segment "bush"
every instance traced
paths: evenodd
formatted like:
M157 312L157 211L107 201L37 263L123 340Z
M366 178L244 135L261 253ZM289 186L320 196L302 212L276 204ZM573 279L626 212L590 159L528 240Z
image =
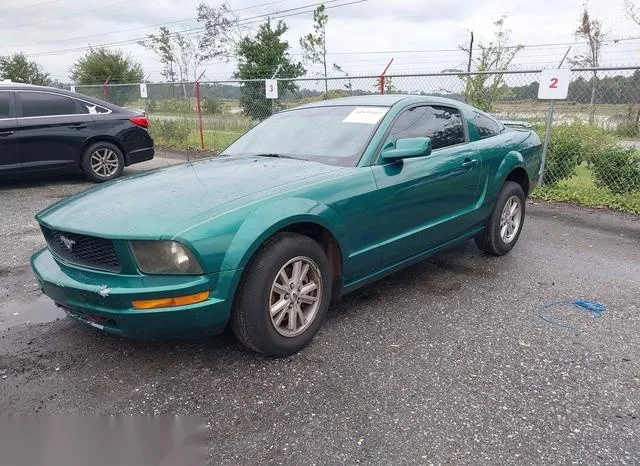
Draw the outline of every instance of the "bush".
M602 150L592 159L596 186L608 189L614 193L623 194L631 192L635 190L640 190L640 152L633 149L617 146L612 146Z
M574 175L576 167L583 162L591 163L595 155L612 144L612 138L601 128L580 122L562 124L552 127L550 143L548 149L543 183L553 185ZM539 132L541 139L544 138L544 128Z
M181 114L193 112L190 104L187 100L171 99L157 102L156 109L157 112L166 113Z
M152 98L151 98L147 100L146 105L146 112L148 113L152 113L157 111L157 102Z
M218 100L214 98L207 98L202 101L201 108L203 113L208 115L219 114L223 112L224 105Z
M640 109L636 110L635 105L630 105L627 109L626 114L622 115L621 121L617 124L616 129L616 134L621 137L631 137L635 138L640 136Z
M184 120L154 119L150 125L150 133L159 146L172 147L181 147L186 148L188 143L188 137L191 131L190 123Z

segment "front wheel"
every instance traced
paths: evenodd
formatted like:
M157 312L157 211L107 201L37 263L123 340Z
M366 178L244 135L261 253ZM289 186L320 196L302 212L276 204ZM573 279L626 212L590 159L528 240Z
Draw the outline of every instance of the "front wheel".
M325 253L318 243L306 236L293 233L282 233L275 236L264 244L247 266L234 303L231 320L231 327L237 339L247 347L263 354L282 357L296 353L310 342L319 329L328 308L331 297L332 276L329 261Z
M525 211L525 197L524 192L521 186L515 182L507 181L504 185L495 205L491 215L487 221L484 231L479 234L474 238L477 246L483 251L488 254L500 256L507 254L515 245L520 235L524 223Z

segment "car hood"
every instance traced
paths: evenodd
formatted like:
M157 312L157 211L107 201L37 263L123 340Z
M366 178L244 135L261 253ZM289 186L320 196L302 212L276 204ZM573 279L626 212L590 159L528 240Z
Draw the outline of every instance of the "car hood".
M212 217L259 199L280 194L305 185L317 178L321 178L343 168L307 161L289 159L258 157L218 157L147 172L123 178L90 189L67 198L45 209L36 216L39 222L54 229L103 237L127 239L138 238L158 239L172 237L185 229Z

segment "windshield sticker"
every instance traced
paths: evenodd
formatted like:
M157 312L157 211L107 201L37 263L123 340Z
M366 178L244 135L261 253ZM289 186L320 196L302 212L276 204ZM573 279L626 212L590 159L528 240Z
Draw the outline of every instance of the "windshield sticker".
M343 121L345 123L351 123L368 124L372 125L378 123L383 116L388 112L388 108L374 107L358 107L351 112Z

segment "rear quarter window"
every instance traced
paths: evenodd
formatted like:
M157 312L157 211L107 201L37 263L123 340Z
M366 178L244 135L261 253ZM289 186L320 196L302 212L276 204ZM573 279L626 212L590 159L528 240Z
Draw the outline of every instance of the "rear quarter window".
M501 133L504 127L499 123L491 118L484 115L478 113L474 113L474 121L478 130L479 135L481 140L483 139L495 136Z

